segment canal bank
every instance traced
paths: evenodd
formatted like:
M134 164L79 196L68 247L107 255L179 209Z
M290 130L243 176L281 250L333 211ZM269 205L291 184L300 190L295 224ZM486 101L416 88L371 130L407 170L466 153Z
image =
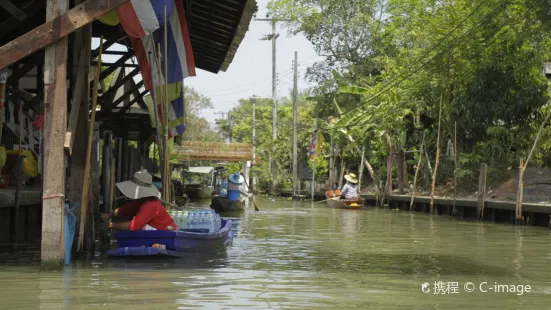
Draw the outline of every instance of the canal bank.
M515 216L516 201L504 201L489 199L485 199L483 206L479 211L479 201L475 199L461 198L456 199L444 197L434 197L434 213L440 215L445 215L454 217L458 219L464 219L488 221L492 221L498 223L508 223L513 224L517 223ZM529 203L523 202L523 220L518 223L519 224L551 228L551 204L545 203ZM412 199L410 195L389 195L386 200L384 206L391 209L396 209L415 212L430 213L430 197L419 196L415 196L413 200L413 206L410 207ZM377 205L376 196L371 194L361 195L365 200L364 205L369 206L373 206Z

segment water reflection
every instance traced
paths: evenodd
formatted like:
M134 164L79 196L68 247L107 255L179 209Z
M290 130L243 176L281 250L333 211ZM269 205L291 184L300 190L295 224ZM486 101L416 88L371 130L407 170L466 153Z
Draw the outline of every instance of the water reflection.
M60 272L40 272L36 264L39 256L37 245L19 245L24 251L14 252L7 248L0 252L0 295L3 309L83 309L103 307L109 309L222 309L313 308L406 309L515 308L540 309L546 307L551 293L549 264L551 260L550 233L543 229L458 221L441 216L380 209L344 210L329 209L323 204L313 204L309 202L271 201L260 199L258 203L259 213L251 209L241 215L232 217L234 238L233 246L214 255L191 254L183 258L155 259L107 259L99 252L91 262L79 261ZM456 296L426 295L420 291L420 283L438 281L483 282L511 284L530 284L534 291L528 296L473 293L468 295L464 292Z

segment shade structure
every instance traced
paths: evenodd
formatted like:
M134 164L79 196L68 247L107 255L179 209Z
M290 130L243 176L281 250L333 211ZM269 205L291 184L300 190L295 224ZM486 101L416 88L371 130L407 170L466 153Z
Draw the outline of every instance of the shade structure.
M182 146L175 146L172 155L179 160L187 160L191 161L196 160L226 161L231 162L241 162L249 160L252 160L252 145L244 143L207 142L185 141Z

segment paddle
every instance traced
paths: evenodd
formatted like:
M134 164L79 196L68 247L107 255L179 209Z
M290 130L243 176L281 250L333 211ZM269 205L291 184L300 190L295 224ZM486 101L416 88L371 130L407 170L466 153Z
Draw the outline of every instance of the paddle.
M339 200L339 198L338 197L334 197L332 198L327 199L320 201L314 203L316 203L327 202L325 201L332 200Z
M254 200L255 199L252 199L253 205L254 203L255 211L259 211L259 210ZM250 188L245 178L242 179L244 180L246 187L247 185L248 190Z

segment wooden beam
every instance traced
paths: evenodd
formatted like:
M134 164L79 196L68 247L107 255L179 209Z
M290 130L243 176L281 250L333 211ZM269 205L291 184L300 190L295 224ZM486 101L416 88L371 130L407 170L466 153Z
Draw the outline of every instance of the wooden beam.
M103 102L103 99L108 97L111 94L116 91L129 80L139 73L139 69L137 68L133 70L128 74L119 80L115 85L110 88L101 96L100 100L102 100L102 107L105 102Z
M117 60L114 64L112 64L100 73L100 81L104 79L112 73L119 67L122 65L129 59L133 56L133 53L130 51L124 55ZM103 67L103 62L102 65Z
M122 27L118 27L117 30L112 36L108 37L104 43L104 49L107 49L127 36L125 32L120 28ZM92 58L94 59L98 56L99 52L99 47L97 48L91 52ZM106 54L109 52L104 50L103 52L102 50L102 54Z
M64 144L64 148L68 155L72 155L72 149L75 141L77 126L79 119L80 111L81 107L86 108L88 103L87 100L89 96L89 90L87 81L89 70L90 49L89 40L83 45L79 59L77 73L73 95L71 102L71 111L69 119L68 129L65 136Z
M55 44L48 47L45 51L44 77L45 111L44 136L44 156L42 210L43 214L42 219L41 260L42 266L49 268L60 268L64 255L64 216L65 194L65 165L63 145L66 128L67 92L66 78L67 64L67 36L57 39ZM46 25L53 27L52 21L59 20L59 15L63 16L69 5L69 0L47 0Z
M138 89L144 85L143 80L138 83L139 84L131 83L131 89L126 92L117 99L112 103L104 107L105 110L110 110L114 108L121 103L131 95L136 93L136 90L140 90Z
M140 106L143 109L147 110L147 106L145 106L145 108L141 106L140 102L143 102L143 97L150 91L148 90L144 90L144 91L138 94L138 96L135 96L135 98L127 104L121 108L122 109L118 112L118 116L121 117L122 117L131 106L136 103L140 104Z
M0 39L6 35L14 29L21 26L21 22L16 18L11 16L0 24ZM26 12L26 17L32 16L39 10L43 8L45 4L45 1L29 1L23 5L21 9Z
M8 0L0 0L0 6L10 13L10 15L11 15L21 22L27 19L27 16L25 12L16 6Z
M118 68L136 68L139 66L136 64L122 64L124 65L119 65ZM115 65L115 63L103 63L102 61L102 65L109 66ZM92 61L91 64L93 66L94 66L98 63L96 61Z
M42 49L55 42L66 37L73 32L82 27L92 22L99 17L130 0L87 0L87 1L60 15L42 25L1 47L0 48L0 55L4 55L0 59L0 70L39 50ZM67 2L64 0L59 0L62 2Z

